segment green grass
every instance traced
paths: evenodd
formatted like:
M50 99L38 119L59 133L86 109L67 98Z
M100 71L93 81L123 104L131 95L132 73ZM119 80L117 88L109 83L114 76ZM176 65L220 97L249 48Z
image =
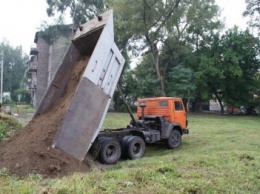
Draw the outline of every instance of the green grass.
M0 141L11 136L15 133L22 128L22 124L9 115L5 114L0 114Z
M178 150L169 150L165 149L165 145L161 143L154 144L147 147L144 158L136 160L122 160L105 171L97 168L86 174L79 173L59 179L43 179L38 175L30 175L23 179L19 179L9 174L7 169L0 170L0 193L61 193L59 194L71 193L163 193L259 193L260 187L260 117L234 116L206 115L189 115L189 122L190 134L183 136L183 144ZM126 126L129 122L129 116L126 114L109 113L103 128L114 128Z
M16 106L18 110L19 111L24 112L28 111L26 112L35 112L35 109L31 106L33 105L29 105L25 104L26 105L16 105Z
M123 128L127 126L130 122L131 118L128 113L117 113L109 112L106 117L106 118L102 127L102 129L108 129Z
M14 113L18 113L23 112L21 113L28 112L33 112L31 113L35 112L35 109L31 106L33 105L21 104L7 104L5 105L4 103L3 107L3 111L5 111L5 107L8 106L12 107L11 108L11 112Z

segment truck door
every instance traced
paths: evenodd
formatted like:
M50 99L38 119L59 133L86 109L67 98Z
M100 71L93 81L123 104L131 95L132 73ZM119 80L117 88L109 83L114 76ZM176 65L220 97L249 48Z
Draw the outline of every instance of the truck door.
M175 100L177 101L173 101L173 107L174 111L173 109L174 115L174 122L179 123L177 124L181 125L182 128L186 128L186 112L183 105L182 101L181 101Z

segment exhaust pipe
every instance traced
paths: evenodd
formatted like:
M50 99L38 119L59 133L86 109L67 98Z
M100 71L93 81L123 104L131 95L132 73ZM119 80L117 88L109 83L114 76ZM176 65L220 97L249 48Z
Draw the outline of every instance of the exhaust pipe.
M141 119L144 120L144 110L146 106L146 103L144 102L140 102L139 107L141 107L142 111L141 109L142 113L141 114Z

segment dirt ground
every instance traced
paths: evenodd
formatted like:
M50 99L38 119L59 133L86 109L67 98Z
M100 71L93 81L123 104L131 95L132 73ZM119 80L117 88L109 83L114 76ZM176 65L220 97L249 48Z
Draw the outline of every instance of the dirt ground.
M36 118L29 122L29 124L17 134L6 141L0 143L0 168L8 168L11 173L22 177L32 173L42 174L45 177L54 177L59 176L59 177L71 174L75 172L88 172L93 162L90 157L87 156L84 162L80 162L60 151L51 147L52 141L57 130L61 122L69 104L74 94L86 66L88 62L89 58L84 58L75 63L71 72L70 79L65 89L64 95L55 102L48 112L42 114Z

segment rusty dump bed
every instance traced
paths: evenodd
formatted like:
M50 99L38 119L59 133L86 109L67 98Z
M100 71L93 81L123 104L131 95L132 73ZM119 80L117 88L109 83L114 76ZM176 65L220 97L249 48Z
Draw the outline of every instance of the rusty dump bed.
M114 42L113 16L113 12L110 10L87 22L78 29L52 81L44 95L34 116L34 118L49 110L55 101L62 96L68 83L73 65L83 58L89 58L85 63L85 68L76 90L61 122L54 138L52 147L59 149L63 151L77 159L82 161L99 132L102 125L123 67L125 61Z

